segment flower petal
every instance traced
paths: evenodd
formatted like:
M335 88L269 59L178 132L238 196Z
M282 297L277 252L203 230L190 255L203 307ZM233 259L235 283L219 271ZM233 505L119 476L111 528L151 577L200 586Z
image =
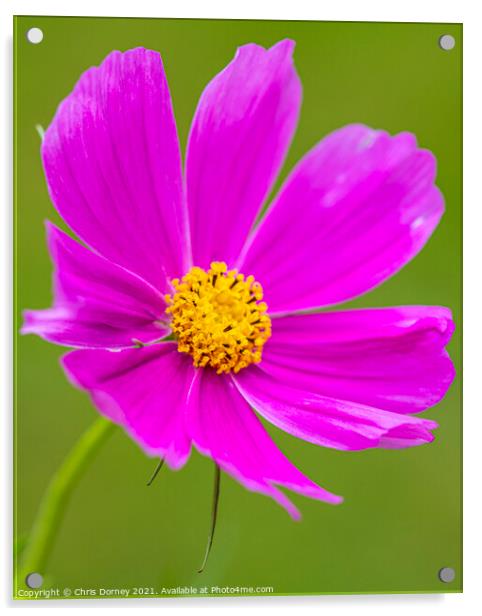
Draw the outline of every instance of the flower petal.
M112 51L99 67L93 67L84 73L72 92L61 104L45 135L42 146L42 156L51 198L62 217L85 242L111 260L138 274L163 291L166 287L166 277L178 276L184 273L188 256L187 214L184 210L180 152L169 91L160 55L153 51L140 48L121 53Z
M360 450L377 447L384 447L387 440L390 447L407 447L433 441L433 436L430 431L438 426L436 422L382 410L357 403L324 396L287 385L282 381L273 377L258 367L251 367L237 374L234 380L245 400L270 422L294 436L325 447L343 450Z
M299 517L298 511L282 492L276 489L273 484L277 484L309 497L335 504L340 502L341 498L324 490L305 477L277 448L259 420L239 394L230 377L216 375L212 370L200 370L191 391L189 410L189 429L193 443L201 453L212 458L224 471L230 474L248 489L270 496L285 508L294 519Z
M442 399L454 378L454 368L445 348L455 328L448 308L428 306L409 306L404 307L342 311L281 317L272 320L272 336L265 346L261 368L278 380L299 388L326 396L400 413L418 413L434 405Z
M39 311L26 311L22 334L34 333L49 341L66 346L110 349L133 346L134 339L144 342L156 340L168 334L168 327L160 323L159 319L164 315L165 303L160 293L138 276L80 245L53 224L47 223L48 246L55 267L54 278L54 307Z
M89 392L93 402L101 413L124 428L148 455L164 458L170 468L180 468L186 461L190 452L190 444L185 421L190 387L195 375L191 362L183 355L178 353L176 343L166 342L145 348L115 352L92 350L73 351L63 357L63 365L67 375L74 385Z
M222 260L232 264L236 259L258 212L271 187L282 164L296 126L301 100L301 86L292 61L294 41L284 40L268 50L253 44L240 47L231 63L208 84L201 97L194 117L187 148L186 167L187 196L190 220L194 264L207 268L212 260Z
M382 131L376 131L361 125L350 125L331 134L303 158L288 178L267 215L251 238L238 265L247 274L252 274L263 286L270 313L284 313L335 304L364 293L395 273L421 250L438 223L444 208L442 195L434 185L436 162L430 151L418 149L413 135L405 133L392 137Z

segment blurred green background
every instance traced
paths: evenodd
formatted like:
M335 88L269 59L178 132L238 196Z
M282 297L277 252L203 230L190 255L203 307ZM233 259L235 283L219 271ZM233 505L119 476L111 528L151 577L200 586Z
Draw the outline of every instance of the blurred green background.
M345 124L359 121L391 132L414 131L421 145L434 151L439 163L438 183L446 199L446 213L436 233L421 254L398 275L351 305L441 304L453 309L457 329L449 349L459 375L443 402L425 414L441 423L434 444L401 451L336 452L317 447L269 428L280 448L312 479L346 498L338 508L293 495L304 517L298 524L270 499L250 492L223 475L218 526L210 561L204 574L195 573L202 559L209 525L212 484L212 463L195 452L181 473L164 469L150 489L145 484L155 465L120 429L108 441L75 490L56 541L47 572L49 585L63 587L106 588L142 586L273 586L275 593L303 593L460 591L461 587L461 68L462 29L460 25L39 17L15 18L16 332L21 324L21 310L51 305L51 264L46 250L43 221L48 218L62 225L48 197L39 155L40 140L34 125L48 126L59 102L69 93L82 71L99 62L112 50L144 46L161 52L171 89L181 143L184 148L192 115L203 87L232 57L237 46L253 41L268 47L286 36L296 40L295 61L305 90L301 118L281 179L299 158L325 134ZM93 422L97 415L86 395L68 385L57 360L64 351L33 336L16 337L16 528L20 539L28 533L49 479L83 431ZM33 25L44 30L44 41L38 45L28 43L24 34ZM446 32L456 37L456 47L450 52L440 50L437 39ZM443 585L437 578L442 566L455 567L456 581Z

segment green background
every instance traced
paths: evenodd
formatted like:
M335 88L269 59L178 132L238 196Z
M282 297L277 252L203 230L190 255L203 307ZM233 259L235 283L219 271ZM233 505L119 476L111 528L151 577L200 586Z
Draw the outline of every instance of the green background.
M350 304L354 306L381 306L411 304L441 304L453 309L457 329L449 348L459 375L442 403L425 414L441 423L432 445L398 451L337 452L317 447L270 428L281 449L312 479L346 498L343 505L335 507L293 495L304 517L298 524L270 499L250 493L223 474L218 524L213 551L205 573L195 573L202 559L209 525L212 484L212 463L195 452L182 472L164 470L150 489L145 484L155 464L119 429L107 442L76 488L59 532L46 574L48 583L57 587L111 588L141 586L272 586L275 593L303 593L460 591L461 587L461 68L462 29L460 25L415 24L20 17L15 18L15 94L16 332L24 309L48 307L51 301L51 264L46 250L43 221L47 218L61 224L48 197L39 155L40 140L34 125L48 125L59 102L69 93L82 71L99 62L112 50L143 46L161 51L171 90L181 143L183 148L197 100L207 82L231 60L237 46L253 41L268 47L286 36L296 40L295 61L303 85L304 97L299 126L281 178L305 152L327 133L347 123L360 122L394 133L405 129L415 133L421 145L434 151L439 163L438 183L446 199L446 213L436 233L419 256L386 284ZM96 419L96 412L85 394L69 386L57 362L64 350L33 336L16 337L16 529L20 540L28 533L49 479L82 432ZM446 32L456 36L456 49L446 53L438 47L438 37ZM457 576L452 584L441 584L437 573L442 566L454 566ZM24 32L35 25L45 32L40 45L28 44Z

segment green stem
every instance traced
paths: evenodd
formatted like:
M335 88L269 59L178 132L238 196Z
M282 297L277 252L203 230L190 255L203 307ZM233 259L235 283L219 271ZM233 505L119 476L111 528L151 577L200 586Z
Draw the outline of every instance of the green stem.
M65 510L74 487L92 459L114 429L116 425L101 417L95 421L76 443L59 469L54 475L44 495L25 550L21 564L19 584L24 585L26 576L34 572L44 574L47 561L51 551L56 534L59 529Z
M152 475L147 483L148 488L153 482L162 468L164 463L164 459L160 459L160 460L155 469Z
M212 504L210 533L209 534L205 553L202 565L198 571L198 573L202 573L204 570L208 561L213 542L216 525L220 490L220 477L221 475L219 466L215 462L214 469L214 483Z

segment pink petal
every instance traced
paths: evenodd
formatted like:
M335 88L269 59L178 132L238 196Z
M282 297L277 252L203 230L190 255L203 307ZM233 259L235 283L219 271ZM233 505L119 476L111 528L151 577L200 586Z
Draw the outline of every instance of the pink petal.
M272 320L272 335L264 349L261 368L276 379L289 385L322 395L400 413L417 413L434 405L442 399L454 378L454 367L445 349L455 328L448 308L425 306L403 307L342 311L281 317Z
M386 440L391 447L405 447L422 444L434 440L430 430L438 427L435 422L366 406L359 403L332 398L291 386L280 380L276 379L258 367L250 367L237 375L234 379L239 390L247 402L269 421L278 427L297 437L321 446L344 450L360 450L376 447L384 447Z
M335 504L340 502L341 498L324 490L305 477L277 448L256 416L239 394L230 378L218 376L210 369L199 370L191 392L189 408L189 428L193 443L201 453L212 458L224 471L230 474L249 490L266 494L285 507L292 517L298 518L299 514L297 510L284 494L275 488L273 484L277 484L309 497Z
M124 428L148 455L164 458L171 468L180 468L186 461L190 452L190 441L186 427L186 412L190 389L195 373L191 363L186 356L178 353L176 344L171 341L144 348L117 352L94 350L73 351L63 357L63 365L67 375L74 385L89 392L93 402L101 413Z
M168 333L168 327L158 321L164 315L165 305L162 295L138 276L80 245L51 223L47 223L48 245L55 268L54 277L54 307L39 311L26 311L22 333L34 333L49 341L67 346L97 348L115 348L132 346L135 339L146 342L161 338Z
M442 194L434 185L436 160L429 151L418 149L413 135L405 133L392 137L382 131L376 131L361 125L351 125L332 133L303 158L288 178L264 220L250 240L238 265L243 272L253 275L263 286L270 313L281 313L335 304L364 293L394 274L420 251L437 225L444 209Z
M253 44L240 47L231 63L208 84L201 97L194 118L188 142L186 164L187 197L190 217L194 264L206 268L212 260L222 260L231 263L236 259L258 212L278 173L290 143L297 122L301 98L301 86L293 64L292 56L294 41L284 40L268 50Z
M186 269L188 255L186 222L187 216L183 205L180 151L169 91L160 55L153 51L140 48L124 52L111 52L99 67L93 67L84 73L72 92L60 105L43 141L42 156L51 198L62 217L85 242L111 260L136 273L161 290L166 287L166 277L182 275Z

